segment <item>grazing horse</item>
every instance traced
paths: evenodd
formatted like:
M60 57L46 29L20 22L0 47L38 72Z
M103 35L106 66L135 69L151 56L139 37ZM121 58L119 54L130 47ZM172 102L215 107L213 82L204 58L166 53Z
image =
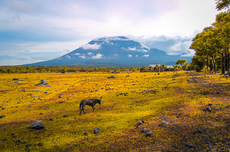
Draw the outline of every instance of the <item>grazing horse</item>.
M80 102L80 114L81 116L81 111L83 111L85 113L84 111L85 105L88 105L92 107L93 109L93 113L95 108L94 107L97 102L100 106L101 105L101 101L102 97L99 99L94 99L96 98L92 99L85 99Z

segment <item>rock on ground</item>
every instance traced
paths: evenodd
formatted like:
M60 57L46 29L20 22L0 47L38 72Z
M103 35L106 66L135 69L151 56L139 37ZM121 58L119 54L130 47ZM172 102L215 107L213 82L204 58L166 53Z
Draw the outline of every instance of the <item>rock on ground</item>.
M39 130L39 129L43 129L44 127L44 125L42 121L40 120L36 120L32 122L29 128Z

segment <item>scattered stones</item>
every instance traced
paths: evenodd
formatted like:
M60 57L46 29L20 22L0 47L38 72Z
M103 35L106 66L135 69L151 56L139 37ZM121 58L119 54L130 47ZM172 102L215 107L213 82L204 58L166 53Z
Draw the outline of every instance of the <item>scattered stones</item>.
M86 132L84 132L84 135L88 135L88 133Z
M202 91L201 90L200 94L206 95L210 93L207 91Z
M50 122L51 121L54 119L50 118Z
M135 129L139 129L140 128L139 124Z
M18 78L14 78L11 80L15 80L20 81L20 79Z
M40 120L36 120L32 122L29 128L39 130L39 129L43 129L44 127L44 125L42 121Z
M3 110L5 110L4 106L2 109Z
M99 132L99 128L97 127L95 128L94 129L94 134L100 133Z
M5 139L4 137L3 141L7 141L6 137Z
M6 117L4 116L6 115L2 115L1 117L0 115L0 118Z
M39 141L38 146L43 146L43 144L44 143L40 142Z
M138 121L137 124L139 125L144 123L144 120L140 120L142 121Z
M114 74L113 76L107 77L108 78L115 78Z
M210 107L206 107L206 111L211 112L211 108Z
M27 144L26 147L27 148L33 145L31 144Z
M210 103L209 102L208 106L212 106L214 104Z
M67 117L66 113L65 115L64 113L63 117Z
M151 129L148 133L147 131L146 137L151 136L152 135L152 131Z
M164 127L170 124L168 123L170 122L164 121L162 121L161 124L157 125L160 126L164 126Z
M43 115L43 113L38 114L41 115Z
M141 131L141 133L143 133L147 131L147 128L145 126Z
M17 140L16 142L17 144L21 144L23 142L21 140Z
M64 152L66 152L74 149L71 147L67 148Z
M185 147L189 147L190 148L194 147L193 143L189 142L187 142L186 144L185 142Z
M156 90L150 90L147 92L152 94L154 94L152 93L156 94Z
M45 86L50 87L50 86L45 79L41 79L43 80L40 80L40 83L35 85L36 86Z
M13 135L14 138L18 137L16 136L18 135Z
M57 101L60 103L64 103L66 101Z

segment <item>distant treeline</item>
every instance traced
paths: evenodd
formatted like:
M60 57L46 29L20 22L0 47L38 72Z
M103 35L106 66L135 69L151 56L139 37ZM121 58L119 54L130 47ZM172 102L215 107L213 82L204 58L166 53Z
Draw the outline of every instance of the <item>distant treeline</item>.
M107 67L101 68L103 67L97 68L87 68L81 67L83 68L71 66L0 66L0 73L45 73L54 72L58 73L75 72L112 72L129 71L140 71L141 68L139 67L132 68L130 67L124 67L120 68L112 67Z

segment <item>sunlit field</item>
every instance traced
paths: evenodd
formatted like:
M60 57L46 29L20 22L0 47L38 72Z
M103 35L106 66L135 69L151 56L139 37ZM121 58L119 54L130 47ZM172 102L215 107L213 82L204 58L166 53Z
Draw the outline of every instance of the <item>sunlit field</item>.
M0 151L99 151L206 151L230 151L230 121L229 116L230 108L229 104L230 86L230 79L220 74L204 74L193 72L174 72L152 72L136 73L132 72L114 73L104 73L100 72L88 73L65 73L9 74L0 74ZM94 113L92 107L86 105L85 110L86 114L80 114L79 107L81 100L86 99L101 98L101 105L96 104ZM30 124L35 120L41 120L44 124L44 129L38 130L29 129ZM36 86L42 79L46 80L49 86ZM94 128L99 127L99 133L94 134ZM140 120L144 120L144 124L136 125ZM147 136L147 132L152 131L152 135ZM107 78L113 75L116 78ZM18 81L13 79L15 78L21 79Z

